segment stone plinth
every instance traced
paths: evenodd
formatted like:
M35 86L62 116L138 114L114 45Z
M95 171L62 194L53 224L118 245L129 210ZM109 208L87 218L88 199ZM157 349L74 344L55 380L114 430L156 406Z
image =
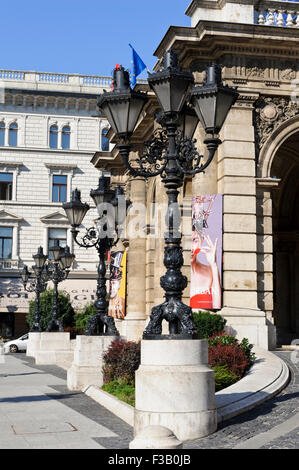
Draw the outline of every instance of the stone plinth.
M39 332L30 332L28 336L28 340L27 345L26 355L30 357L35 357L36 352L40 349L40 343L41 333Z
M102 362L102 358L105 351L107 350L111 343L117 337L113 336L85 336L81 335L76 337L76 345L74 351L74 357L73 362L67 373L67 385L69 390L74 390L78 391L85 390L88 386L93 385L100 387L103 385Z
M182 448L182 444L170 430L164 427L160 426L149 426L140 432L140 434L130 443L129 448L132 449L175 449Z
M42 332L40 335L40 348L36 351L35 356L36 364L41 365L58 365L58 366L66 369L70 367L73 361L74 352L72 346L70 339L70 332Z
M193 440L206 436L216 431L217 425L217 414L215 404L215 390L214 373L208 364L208 340L174 340L162 339L160 340L143 340L141 344L141 364L136 373L136 398L134 424L134 432L137 437L144 428L157 425L165 427L171 430L179 441Z

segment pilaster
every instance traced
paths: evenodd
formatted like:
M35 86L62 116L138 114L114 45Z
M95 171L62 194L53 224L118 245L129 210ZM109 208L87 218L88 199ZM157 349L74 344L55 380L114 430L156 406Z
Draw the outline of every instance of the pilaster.
M132 236L129 241L127 269L127 313L125 319L122 323L122 334L130 341L137 341L141 338L145 327L146 315L146 299L145 295L146 287L146 233L145 228L138 231L140 236L136 237ZM145 208L146 202L146 183L143 177L132 177L130 181L131 190L130 195L131 202L141 205ZM129 220L129 223L132 222L133 215ZM141 236L143 230L143 237Z
M255 344L263 347L268 348L268 334L266 324L266 316L259 303L258 292L258 276L257 203L255 157L255 137L252 114L254 102L258 96L249 94L248 96L241 96L236 104L229 114L224 126L220 137L223 142L218 151L218 192L223 194L223 307L220 312L227 318L227 324L238 337L246 337Z

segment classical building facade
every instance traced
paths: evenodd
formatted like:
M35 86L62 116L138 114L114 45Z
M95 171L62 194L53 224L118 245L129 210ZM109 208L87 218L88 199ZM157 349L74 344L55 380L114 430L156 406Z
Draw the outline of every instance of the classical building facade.
M238 88L239 99L230 112L220 135L222 142L214 160L205 173L186 181L181 192L181 203L191 209L191 198L196 195L223 194L223 240L222 307L219 311L226 319L231 331L265 348L273 348L277 344L286 344L299 337L299 134L298 86L299 82L299 34L296 5L291 2L245 0L241 2L233 0L192 0L186 12L191 19L191 27L170 27L155 52L158 60L155 69L159 69L164 52L171 48L177 51L182 69L193 71L196 84L202 84L205 78L205 67L213 61L222 65L224 83ZM147 236L150 228L148 220L144 225L144 237L129 239L127 316L123 324L123 333L133 339L140 335L152 307L163 301L163 293L158 280L163 272L163 238ZM151 202L166 203L165 192L160 179L147 181L127 175L115 148L104 160L98 152L92 160L97 168L109 170L126 183L132 200L147 205L149 215ZM154 97L149 93L150 98L134 134L136 149L152 136L154 129L154 114L158 107ZM185 232L184 242L185 264L183 270L190 280L190 233ZM203 131L199 125L195 136L198 140L198 148L203 151ZM190 301L190 284L185 292L185 303Z
M183 70L192 70L197 85L204 83L206 66L214 61L222 66L224 83L238 88L239 98L229 114L219 136L222 142L213 161L204 174L186 179L180 195L183 214L184 273L190 280L191 224L191 202L193 196L215 194L223 195L222 308L216 311L224 316L231 331L240 338L247 337L252 343L271 349L278 344L287 344L299 337L299 131L298 87L299 83L299 25L296 2L242 0L192 0L186 12L191 21L190 27L171 26L155 51L157 62L155 69L159 69L164 52L171 48L176 50ZM0 109L1 247L1 317L15 318L15 325L23 322L28 303L17 276L17 268L32 261L32 255L41 244L46 251L51 239L65 230L64 238L76 253L76 266L65 286L78 306L92 300L95 272L96 252L77 249L73 244L60 201L52 200L78 187L82 190L82 200L90 203L89 190L97 185L98 170L111 172L113 184L122 184L136 208L129 213L128 222L138 219L138 207L146 207L146 217L139 217L139 237L124 232L122 248L127 247L127 292L126 319L116 322L120 332L129 339L139 339L148 320L152 306L162 303L164 294L160 284L160 277L165 271L163 264L163 231L155 231L154 220L163 218L166 199L165 190L160 178L148 180L131 177L123 165L111 129L107 135L111 143L109 148L101 143L102 129L106 135L107 123L100 117L96 117L96 98L105 87L110 88L110 81L103 83L102 78L0 71L5 97ZM144 142L151 138L156 126L154 117L159 105L145 83L137 83L136 88L147 91L150 98L135 129L134 138L134 152L141 151ZM199 125L196 131L198 149L204 153L204 131ZM84 224L91 224L97 215L94 207ZM183 300L189 305L190 281Z
M80 249L73 243L69 224L61 204L70 199L72 190L78 187L81 191L83 200L89 203L91 208L84 222L88 228L98 216L89 194L90 190L97 187L99 174L90 161L96 150L104 154L109 151L109 143L106 136L109 127L106 120L98 116L96 104L98 95L105 89L110 89L112 80L108 77L93 77L76 75L10 71L0 71L0 269L0 336L18 336L27 331L25 317L28 310L28 300L34 296L24 291L19 274L20 269L26 264L30 267L33 263L32 255L36 253L39 246L43 247L45 254L56 238L61 246L68 244L77 257L68 280L60 284L59 288L64 289L70 294L74 307L78 309L95 299L97 252L93 249L87 251Z

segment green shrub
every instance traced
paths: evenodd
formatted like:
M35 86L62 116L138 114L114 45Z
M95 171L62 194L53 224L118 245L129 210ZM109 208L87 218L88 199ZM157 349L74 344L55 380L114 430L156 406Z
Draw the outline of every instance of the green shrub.
M62 322L64 328L74 326L74 319L75 313L70 301L70 296L64 291L58 291L58 306L59 318ZM46 289L40 296L40 322L42 330L45 331L47 328L49 323L52 318L53 303L53 299L54 289ZM30 328L34 321L36 299L29 301L29 311L26 317L26 320Z
M79 331L83 332L88 326L88 321L90 317L96 314L96 309L93 303L90 303L85 305L83 309L75 314L75 327L77 331Z
M239 380L239 379L238 375L234 374L226 365L221 365L223 366L215 366L211 368L214 370L215 378L215 390L216 392L221 390L233 384Z
M219 344L230 346L234 346L234 345L238 344L238 341L234 336L228 335L221 333L222 334L218 334L209 338L209 345L211 346L215 346Z
M135 372L138 368L140 364L141 350L141 346L140 342L129 342L123 339L117 338L110 345L108 349L103 356L103 362L104 364L102 369L103 373L103 379L105 384L115 380L120 380L134 387L135 383Z
M120 380L114 380L108 383L103 385L102 388L105 391L115 396L119 399L127 403L132 406L135 406L135 390L134 386L128 384L124 381L119 379Z
M209 339L209 364L211 367L220 366L227 366L230 371L235 374L240 378L244 377L243 376L250 366L247 358L245 353L241 347L238 341L235 337L229 335L221 334L218 336L216 336Z
M241 348L241 349L245 355L247 361L247 365L245 371L249 369L256 359L255 355L252 351L254 345L250 344L247 338L243 338L241 342L240 342L233 336L222 333L209 339L209 347L215 346L218 344L229 346L233 346Z
M244 352L247 358L248 362L248 368L253 364L256 359L256 355L252 352L253 346L253 344L250 344L247 338L243 338L241 342L240 341L240 346Z
M193 312L194 321L201 339L207 339L211 337L224 331L226 320L221 315L209 312L210 311L199 311L197 312Z

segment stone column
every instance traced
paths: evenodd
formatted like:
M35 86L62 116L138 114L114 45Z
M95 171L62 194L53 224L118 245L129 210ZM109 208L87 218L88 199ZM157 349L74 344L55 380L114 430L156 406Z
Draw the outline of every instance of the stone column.
M273 233L272 210L272 198L271 191L277 189L281 180L270 178L257 178L256 182L257 184L257 276L258 304L259 308L265 311L267 320L266 321L269 328L269 349L275 349L276 345L276 329L274 325L273 310L274 306L273 295Z
M146 297L145 293L146 289L146 227L139 227L139 234L143 233L143 237L139 236L135 238L133 234L130 238L127 256L127 313L125 319L122 323L122 334L128 341L139 341L145 328L146 314ZM130 181L131 186L130 197L132 203L139 204L141 208L146 206L146 183L143 177L133 177ZM129 224L133 221L136 216L132 215L129 219ZM144 219L144 225L147 222Z
M253 124L253 106L256 96L252 96L252 100L247 95L244 99L240 98L237 104L230 112L220 136L222 143L218 151L218 192L223 194L223 287L223 307L220 312L227 320L227 325L231 327L231 331L240 339L246 337L253 343L268 350L268 335L265 312L259 309L258 304L257 273L257 224L255 142L255 134Z

